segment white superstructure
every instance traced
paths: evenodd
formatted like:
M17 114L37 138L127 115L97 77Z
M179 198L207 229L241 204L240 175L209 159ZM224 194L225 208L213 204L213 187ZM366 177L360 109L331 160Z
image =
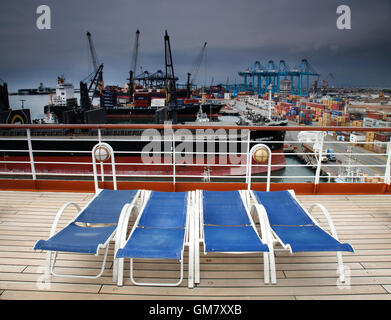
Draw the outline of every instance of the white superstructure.
M73 84L69 83L65 83L65 77L61 76L63 77L58 77L58 83L56 87L56 94L53 98L53 101L54 105L63 106L67 106L69 103L69 101L74 101L75 98L74 93L74 88Z

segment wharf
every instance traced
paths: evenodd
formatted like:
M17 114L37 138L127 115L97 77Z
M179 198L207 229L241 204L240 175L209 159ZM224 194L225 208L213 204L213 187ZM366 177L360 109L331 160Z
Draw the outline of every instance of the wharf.
M101 278L91 279L52 277L51 283L42 283L45 261L45 252L31 250L36 241L48 237L52 223L58 209L66 202L71 201L83 206L93 197L92 193L52 192L0 191L0 300L10 299L105 300L111 299L132 300L203 300L216 299L225 300L236 299L258 300L349 299L357 300L362 299L391 300L391 214L389 210L391 203L391 195L298 195L298 198L307 209L312 203L321 203L328 209L333 220L341 242L348 242L355 248L355 253L343 253L344 263L350 272L349 282L346 288L337 287L337 266L335 253L322 252L290 254L286 252L276 252L277 285L266 285L262 282L263 272L262 255L256 254L231 255L225 254L201 254L201 283L195 289L188 289L186 285L188 250L185 251L184 282L178 287L145 287L132 285L129 279L129 261L125 263L125 279L123 287L118 287L112 280L113 248L110 249L105 272ZM59 272L90 274L97 272L100 267L102 255L98 256L66 253L58 255L57 264ZM136 275L144 281L162 279L172 281L178 274L178 263L163 261L140 261L135 263ZM327 221L319 210L315 210L312 215L322 226L327 227ZM69 208L60 222L59 229L75 215L75 211Z

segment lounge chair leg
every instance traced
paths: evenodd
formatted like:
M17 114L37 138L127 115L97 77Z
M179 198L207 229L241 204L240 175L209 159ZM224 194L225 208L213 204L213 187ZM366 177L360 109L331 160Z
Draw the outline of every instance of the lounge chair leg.
M45 279L48 280L50 279L51 273L51 258L52 252L50 251L49 250L46 254L46 262L45 275Z
M270 272L271 282L272 284L276 284L277 280L276 279L276 272L275 261L274 252L270 252L269 254L269 258Z
M123 281L124 263L124 258L119 258L117 263L117 284L118 286L122 286L123 285Z
M114 256L113 269L112 281L115 282L116 282L118 277L118 258L117 260Z
M267 252L264 252L263 254L264 272L264 282L265 284L269 284L270 282L269 262L269 256Z
M179 280L175 283L143 283L135 281L134 277L133 266L133 259L130 259L130 279L133 284L143 286L179 286L180 284L183 280L183 256L182 259L180 261L180 276Z
M56 273L54 269L55 269L56 258L57 256L57 252L54 253L54 256L53 261L50 266L50 273L54 275L55 276L65 277L80 278L86 278L95 279L100 277L103 273L105 269L106 261L108 253L109 246L107 245L106 247L104 256L100 272L96 275L92 276L84 275L61 274Z
M346 282L345 275L345 271L343 263L342 253L341 252L337 252L338 270L339 274L339 278L341 283L345 283Z

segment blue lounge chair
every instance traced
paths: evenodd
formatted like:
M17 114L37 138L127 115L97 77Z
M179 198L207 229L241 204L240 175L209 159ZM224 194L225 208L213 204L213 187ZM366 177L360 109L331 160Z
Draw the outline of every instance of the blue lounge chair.
M261 223L261 238L250 214L256 212L260 221L265 217L260 206L253 206L250 211L246 204L248 200L242 191L203 191L199 190L196 202L198 206L200 221L200 235L198 237L204 248L204 255L209 252L230 253L236 254L262 252L264 257L264 282L269 284L269 266L268 251L269 253L268 241L269 237L267 236L268 230L264 227L264 223ZM197 252L195 252L196 261L195 282L199 284L200 270L199 261Z
M110 241L114 239L114 237L123 207L128 203L135 203L141 191L136 190L116 190L100 189L91 200L81 211L79 206L75 203L71 202L66 203L58 212L54 220L48 240L38 240L34 247L34 250L43 250L47 251L46 266L46 278L49 278L51 274L58 276L74 277L97 278L101 276L104 270ZM85 253L98 255L100 249L106 249L100 273L94 276L84 275L58 274L54 270L57 253L62 252ZM56 233L58 223L63 213L68 206L74 206L78 210L79 214L62 229ZM54 258L52 263L52 253L54 253Z
M124 258L130 258L130 278L133 284L138 285L177 286L183 281L183 260L184 246L187 245L191 249L189 253L189 287L193 287L193 264L192 262L194 245L190 245L191 240L190 223L192 209L190 192L162 192L150 191L145 200L144 205L141 209L128 238L126 238L130 216L134 213L137 214L137 207L133 206L129 206L126 212L118 237L119 248L116 251L115 256L118 260L118 286L122 286L123 280ZM138 282L134 279L133 260L138 258L145 259L168 259L180 261L180 277L178 281L174 283L152 283Z
M320 204L315 204L311 206L308 213L297 200L293 190L285 191L264 192L256 191L250 191L254 200L263 205L267 213L269 225L275 238L275 242L279 242L283 248L288 250L292 253L297 252L311 252L328 251L337 252L338 266L338 270L341 282L345 282L342 255L341 251L355 252L350 244L339 242L336 230L330 216L325 207ZM327 232L312 218L310 214L312 210L316 206L320 208L327 218L331 231L331 235Z

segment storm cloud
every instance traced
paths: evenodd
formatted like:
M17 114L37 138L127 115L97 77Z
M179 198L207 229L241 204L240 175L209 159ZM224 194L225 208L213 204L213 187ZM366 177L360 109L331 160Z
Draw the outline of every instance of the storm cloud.
M279 0L271 1L249 0L236 1L228 0L148 0L144 1L124 0L107 1L69 0L65 1L43 0L16 1L2 0L0 14L0 78L8 82L11 91L24 87L37 87L40 82L54 87L58 75L63 74L76 85L93 70L85 32L91 31L98 58L104 65L104 79L106 84L124 85L130 67L135 33L138 28L141 32L138 68L138 73L145 70L152 72L164 68L164 31L167 30L170 36L175 71L181 83L186 83L186 74L194 69L196 59L204 42L207 42L206 58L200 70L198 78L199 84L209 84L213 76L214 83L241 82L238 72L245 69L257 60L264 64L271 59L278 63L282 58L291 66L299 65L301 59L306 58L321 75L321 79L333 73L335 85L359 85L391 87L391 0L371 0L324 1L318 0ZM47 4L51 9L52 30L39 30L36 26L37 15L36 10L40 4ZM337 30L337 6L347 4L351 10L351 30Z

